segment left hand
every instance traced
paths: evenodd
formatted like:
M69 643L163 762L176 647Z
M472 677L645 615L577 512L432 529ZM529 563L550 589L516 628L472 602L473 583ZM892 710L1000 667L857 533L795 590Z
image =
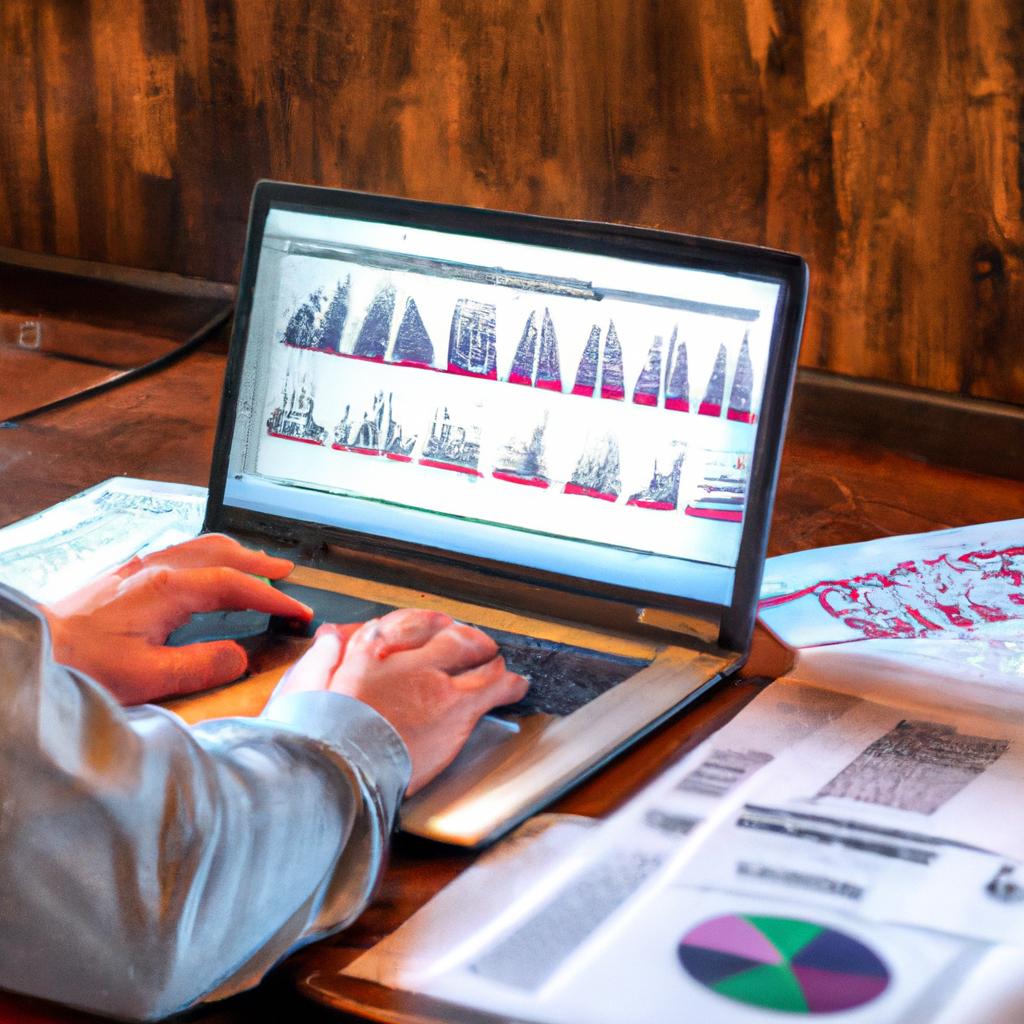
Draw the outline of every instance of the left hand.
M389 721L406 745L413 769L407 793L411 795L439 774L459 753L480 717L493 707L521 700L527 689L527 680L507 670L494 640L478 629L452 620L447 614L419 609L400 609L360 625L324 625L318 631L313 644L279 684L275 696L319 689L342 694L366 703Z
M292 562L247 549L225 535L209 534L142 558L136 558L44 609L50 626L55 660L80 670L102 683L124 704L140 703L160 697L178 696L226 683L243 674L248 661L244 648L229 639L174 648L166 646L167 636L196 613L220 610L252 610L308 621L313 610L255 577L281 578L292 572Z

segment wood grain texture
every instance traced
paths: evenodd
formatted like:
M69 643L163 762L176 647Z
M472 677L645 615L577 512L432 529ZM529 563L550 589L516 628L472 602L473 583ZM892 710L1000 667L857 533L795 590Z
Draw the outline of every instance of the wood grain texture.
M1024 403L1024 360L1017 354L1024 323L1021 124L1024 99L1024 6L1017 0L944 0L930 5L865 0L377 0L4 0L0 13L0 244L225 280L238 274L250 187L262 176L556 215L632 222L795 249L808 257L814 280L803 359L807 366L954 392Z

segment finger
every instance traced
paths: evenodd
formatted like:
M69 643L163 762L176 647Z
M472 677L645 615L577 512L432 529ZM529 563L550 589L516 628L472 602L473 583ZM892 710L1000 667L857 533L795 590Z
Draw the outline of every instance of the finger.
M263 552L247 548L233 539L221 534L207 534L143 557L136 557L116 571L123 580L145 569L160 567L176 569L214 567L221 566L256 575L277 579L288 575L295 566L289 560L268 555Z
M379 639L379 618L375 617L360 624L350 637L347 646L347 651L354 654L361 654L365 656L376 657L376 649Z
M379 623L380 641L378 647L378 657L382 658L400 651L416 649L424 645L442 630L455 624L450 616L440 611L406 608L393 611L382 617Z
M289 668L276 687L274 693L274 697L290 693L325 690L329 685L331 678L341 659L343 651L343 639L337 632L321 628L317 633L312 644L298 661Z
M440 632L454 623L451 617L442 612L423 609L397 609L370 623L352 638L352 650L363 649L379 660L401 651L406 651L420 648Z
M460 691L473 694L480 715L494 707L514 703L522 699L528 691L529 683L524 677L507 670L504 659L499 655L483 665L454 676L453 681Z
M214 641L189 645L179 648L155 647L148 673L153 682L152 691L154 695L183 695L225 684L238 678L246 671L247 657L243 648L234 641Z
M323 634L333 635L338 639L340 647L336 667L343 660L351 638L361 627L362 623L348 623L342 624L322 623L318 628L314 636L314 640Z
M308 621L313 615L312 609L298 601L276 590L265 582L237 569L217 567L213 568L185 568L181 569L151 568L137 574L130 583L135 598L141 599L145 596L160 612L154 625L157 631L168 626L172 629L184 623L192 613L220 610L251 610Z
M458 622L454 622L440 631L418 650L399 653L393 657L413 661L418 665L426 664L452 674L461 673L493 659L498 650L496 642L480 630Z

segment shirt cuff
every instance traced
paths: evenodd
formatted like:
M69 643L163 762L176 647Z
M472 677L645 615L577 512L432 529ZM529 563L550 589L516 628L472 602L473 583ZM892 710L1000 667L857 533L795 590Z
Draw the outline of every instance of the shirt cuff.
M313 692L306 691L272 698L260 717L264 720L279 724L324 744L336 751L378 789L387 818L393 825L400 802L411 778L411 761L405 744L393 726L381 715L367 704L348 696L327 691Z

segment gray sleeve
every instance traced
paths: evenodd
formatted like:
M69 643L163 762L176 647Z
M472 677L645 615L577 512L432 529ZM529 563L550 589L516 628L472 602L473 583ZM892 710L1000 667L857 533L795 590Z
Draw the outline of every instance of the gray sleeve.
M253 984L289 950L350 923L370 898L410 769L406 748L386 720L361 703L333 693L300 694L274 700L259 719L223 719L189 729L176 715L152 706L122 709L93 681L52 662L46 622L31 604L0 588L0 987L123 1018L144 1019L166 1016L202 999L226 996Z

